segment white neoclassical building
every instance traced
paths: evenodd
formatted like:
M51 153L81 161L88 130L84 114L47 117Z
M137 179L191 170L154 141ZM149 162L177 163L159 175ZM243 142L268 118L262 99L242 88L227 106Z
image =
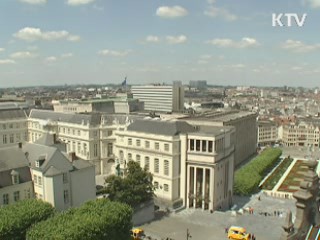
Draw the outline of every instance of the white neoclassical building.
M137 120L130 124L125 131L115 131L116 141L115 146L116 164L120 164L121 170L124 171L126 166L126 162L132 160L140 163L140 166L151 172L153 176L157 204L162 205L175 207L182 206L193 208L201 208L207 210L224 209L229 207L232 202L232 196L234 160L234 127L196 127L192 126L186 122L173 120L169 121L165 121L158 119L146 119L142 120Z

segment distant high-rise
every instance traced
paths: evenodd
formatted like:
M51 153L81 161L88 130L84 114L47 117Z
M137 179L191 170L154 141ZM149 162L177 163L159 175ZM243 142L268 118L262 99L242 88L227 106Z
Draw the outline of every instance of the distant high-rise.
M144 109L148 111L169 112L179 112L183 111L184 107L184 89L181 82L177 81L170 85L164 85L156 84L152 85L136 86L132 86L131 90L134 98L138 99L144 103Z
M192 88L201 89L206 89L207 87L207 81L203 80L192 80L189 82L189 86Z

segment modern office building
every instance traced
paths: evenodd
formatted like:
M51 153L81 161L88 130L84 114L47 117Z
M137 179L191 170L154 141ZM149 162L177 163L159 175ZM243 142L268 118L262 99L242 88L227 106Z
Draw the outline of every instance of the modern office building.
M139 99L139 101L144 102L144 110L148 111L163 112L182 112L184 109L184 89L181 82L173 82L173 85L162 85L158 84L141 86L132 86L131 91L133 95L133 98Z
M146 119L142 120L137 120L130 124L125 131L115 131L116 141L114 152L116 156L116 160L115 164L120 164L120 169L125 172L126 162L132 160L138 162L140 166L146 169L152 173L155 189L156 199L156 203L162 206L168 206L172 207L185 206L192 208L201 208L206 210L225 209L229 207L232 202L233 172L234 170L234 143L232 138L234 131L234 127L208 127L196 128L192 126L184 121L165 121L158 119Z

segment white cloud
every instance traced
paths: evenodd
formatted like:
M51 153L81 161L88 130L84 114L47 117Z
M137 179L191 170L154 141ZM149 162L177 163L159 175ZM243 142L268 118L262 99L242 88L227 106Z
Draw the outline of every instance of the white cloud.
M178 44L185 43L187 41L187 37L185 35L181 35L179 36L166 36L167 43L172 44Z
M48 57L44 60L47 62L53 62L57 61L57 57L53 56L49 56L51 57Z
M230 21L234 21L238 19L238 17L234 14L230 13L227 9L223 8L219 8L211 6L203 13L206 15L210 17L220 17L224 19L225 20Z
M96 0L68 0L67 3L68 5L75 6L88 4L93 2Z
M245 37L238 41L238 42L231 39L223 39L219 38L207 41L206 43L214 45L219 47L234 48L246 48L259 46L260 44L256 39L252 38Z
M20 0L20 2L22 2L35 5L42 5L47 3L47 0Z
M146 37L145 42L153 43L157 43L160 42L160 38L157 36L150 35Z
M19 59L32 58L36 57L36 54L32 53L28 51L23 51L25 52L16 52L11 54L10 57L12 58Z
M130 52L129 50L123 51L117 51L106 49L102 50L101 49L98 53L99 55L108 56L119 57L123 57L127 56Z
M200 58L200 59L207 60L212 58L212 56L207 54L203 54L205 55L201 55Z
M61 54L61 58L69 58L73 56L73 54L71 53L63 53L65 54Z
M0 48L0 53L4 51L6 50L4 48Z
M215 0L208 0L207 1L209 4L213 4L217 1Z
M15 61L11 59L0 59L0 64L15 64Z
M288 39L283 45L282 43L282 48L284 49L298 53L304 53L313 51L318 50L320 49L320 44L316 44L310 45L303 43L304 42Z
M162 6L157 9L156 14L157 16L165 18L174 18L186 16L188 13L188 11L184 8L180 6L175 6L171 7L167 6Z
M312 8L319 8L320 6L320 0L305 0L304 3L308 5Z
M26 27L22 29L20 29L16 34L15 32L14 37L27 41L45 40L49 41L54 40L62 40L75 41L79 41L80 37L79 36L70 34L69 32L64 30L58 31L43 31L39 28Z

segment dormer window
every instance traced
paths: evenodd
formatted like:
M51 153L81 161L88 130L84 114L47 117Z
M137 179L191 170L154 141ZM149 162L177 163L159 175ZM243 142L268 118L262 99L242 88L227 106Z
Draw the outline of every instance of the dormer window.
M38 158L39 159L35 161L35 166L38 168L42 167L41 166L44 162L46 158L45 156L41 156Z
M17 171L13 170L11 171L12 183L13 185L18 184L19 184L19 173Z

